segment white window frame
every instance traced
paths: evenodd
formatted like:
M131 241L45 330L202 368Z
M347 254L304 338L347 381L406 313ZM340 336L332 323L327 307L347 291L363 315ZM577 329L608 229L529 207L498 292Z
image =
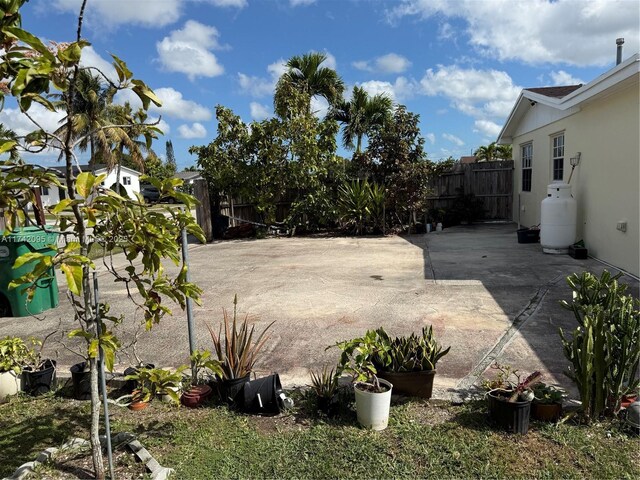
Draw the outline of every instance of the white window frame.
M551 175L552 181L562 181L564 177L565 140L564 132L551 135ZM561 168L556 168L556 163L561 163ZM557 174L559 170L559 176Z
M531 192L532 184L532 172L533 150L533 142L531 141L520 145L521 161L522 180L521 185L521 190L524 192ZM524 186L525 171L529 171L529 182L528 189L525 189Z

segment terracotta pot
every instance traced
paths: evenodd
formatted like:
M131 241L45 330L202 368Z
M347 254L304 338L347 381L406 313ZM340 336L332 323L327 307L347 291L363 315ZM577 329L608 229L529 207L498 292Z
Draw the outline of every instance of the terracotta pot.
M424 370L426 371L402 372L390 372L380 371L378 377L386 380L393 385L394 393L415 397L430 399L432 395L433 384L436 370Z
M185 406L191 408L195 408L199 406L211 395L212 391L211 387L207 385L196 385L191 387L181 395L181 403Z
M621 399L621 408L628 408L630 405L638 400L638 396L635 394L631 394L633 395L623 395Z
M130 403L128 407L131 410L136 411L144 409L149 405L149 402L136 401L131 403Z
M531 406L531 416L535 419L541 421L552 422L556 422L560 417L562 413L562 404L558 403L542 403L534 401Z

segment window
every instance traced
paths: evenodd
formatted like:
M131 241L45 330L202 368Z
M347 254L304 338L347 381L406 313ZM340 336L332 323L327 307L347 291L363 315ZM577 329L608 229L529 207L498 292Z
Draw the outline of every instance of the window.
M552 179L555 181L562 181L564 172L564 134L560 134L552 138L552 169L553 175Z
M522 174L522 191L531 192L532 174L532 167L533 149L532 142L521 146Z
M40 187L40 194L43 196L48 196L49 194L49 188L44 186Z
M131 185L131 177L129 176L124 176L123 179L123 185Z

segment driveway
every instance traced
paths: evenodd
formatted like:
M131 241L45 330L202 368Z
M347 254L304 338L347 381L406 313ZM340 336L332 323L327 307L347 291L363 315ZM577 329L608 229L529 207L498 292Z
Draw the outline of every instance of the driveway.
M258 330L275 321L257 369L259 374L279 372L285 386L307 384L309 369L337 362L338 349L324 349L338 341L361 335L367 329L382 326L393 335L416 332L431 323L441 344L452 346L450 354L440 361L434 387L436 396L447 398L470 387L495 359L527 371L542 370L548 382L570 386L562 372L566 367L557 330L561 327L571 331L576 325L571 313L560 308L558 302L571 296L564 278L571 273L586 270L601 272L604 266L593 260L576 260L566 255L544 255L539 244L517 244L514 224L485 224L447 229L442 232L402 237L328 238L277 238L220 242L190 246L191 276L204 290L202 306L194 307L198 347L212 348L205 321L217 328L222 318L222 308L232 309L234 295L238 295L238 316L247 315ZM100 273L100 298L112 304L112 312L127 317L121 336L125 347L137 336L136 356L159 366L177 366L188 361L188 339L185 315L180 310L147 333L140 327L141 315L134 311L121 284L113 283L107 272ZM0 318L0 335L43 336L55 329L59 331L45 347L48 353L57 357L62 370L79 360L69 349L79 345L65 338L63 333L75 327L72 312L61 292L61 306L37 318ZM133 361L133 348L126 347L117 367L120 372ZM624 277L637 296L639 286L631 277Z

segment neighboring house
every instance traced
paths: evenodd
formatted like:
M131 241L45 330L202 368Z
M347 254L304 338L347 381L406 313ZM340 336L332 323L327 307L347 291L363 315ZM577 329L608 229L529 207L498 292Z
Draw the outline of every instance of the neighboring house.
M201 172L195 171L184 171L178 172L174 175L174 178L182 179L185 185L193 185L194 182L198 180L202 180Z
M460 163L463 164L469 164L476 163L477 161L477 159L475 155L470 155L472 156L461 156L460 159Z
M547 185L557 181L570 182L578 208L577 240L583 239L590 255L636 276L640 276L640 123L639 102L640 56L636 54L587 84L561 87L528 88L522 91L498 138L498 144L512 144L514 161L514 220L525 227L540 224L540 204L547 194ZM572 164L577 162L575 169L571 177Z
M140 193L140 177L141 173L135 170L122 166L121 169L119 182L124 188L130 198L135 198L135 193ZM96 176L107 172L107 176L102 184L107 188L114 188L117 182L117 167L109 171L105 165L99 164L92 167L88 165L81 165L80 168L83 172L90 171ZM41 197L43 206L56 205L64 195L64 190L60 189L45 189L41 190ZM61 166L56 166L51 168L58 171L60 179L64 179L65 171L65 167ZM74 176L81 172L74 166Z

